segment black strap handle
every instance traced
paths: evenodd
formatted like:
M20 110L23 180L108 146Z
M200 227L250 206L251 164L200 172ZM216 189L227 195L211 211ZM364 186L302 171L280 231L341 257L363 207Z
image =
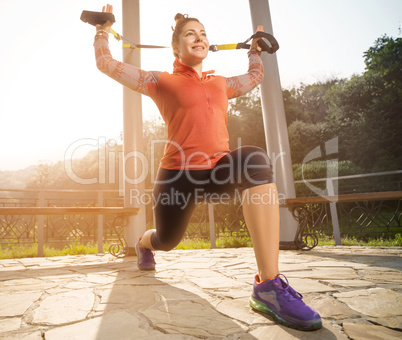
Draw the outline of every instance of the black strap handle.
M80 19L84 22L89 23L89 24L94 26L99 25L97 24L102 25L109 21L113 23L115 22L115 17L113 13L103 12L96 12L88 11L84 10L81 15Z
M277 41L271 34L264 32L257 32L251 36L246 42L247 42L252 39L257 38L264 38L257 41L257 44L261 47L262 51L265 51L270 54L274 54L279 48L279 45ZM266 39L268 43L265 41Z

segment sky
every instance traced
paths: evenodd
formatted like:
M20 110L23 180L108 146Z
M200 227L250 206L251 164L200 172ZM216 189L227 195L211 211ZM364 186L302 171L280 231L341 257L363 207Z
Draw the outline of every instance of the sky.
M0 21L3 27L0 59L0 171L16 170L46 162L51 163L64 160L65 154L71 153L72 146L87 141L87 145L74 152L74 157L82 157L106 140L118 140L123 128L122 86L101 73L96 67L93 49L94 27L79 20L82 10L100 11L105 2L97 0L0 0ZM280 45L277 57L282 88L291 88L302 83L309 84L335 77L344 78L363 73L365 68L363 54L380 37L385 34L392 37L400 37L402 21L402 0L269 0L273 32ZM211 44L234 43L245 41L253 32L248 0L141 0L140 5L140 17L141 43L169 46L176 12L185 13L198 18L204 25ZM217 75L230 76L246 73L248 64L246 49L210 53L203 65L204 70L215 70ZM171 48L162 50L141 50L141 67L145 70L171 71L174 59ZM142 95L143 119L162 122L155 104L148 98ZM113 28L122 34L122 0L108 0L114 7L116 22ZM110 37L110 47L114 59L122 60L121 43Z

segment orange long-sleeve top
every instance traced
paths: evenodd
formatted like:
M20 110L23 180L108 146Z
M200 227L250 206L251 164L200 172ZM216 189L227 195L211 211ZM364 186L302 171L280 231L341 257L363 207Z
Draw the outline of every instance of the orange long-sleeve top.
M203 72L201 78L193 68L186 65L176 58L173 65L173 73L154 71L144 71L132 65L116 61L111 55L106 34L96 34L94 44L97 67L101 71L125 86L137 92L151 97L156 104L167 127L167 140L165 146L164 154L159 166L165 169L182 170L180 169L192 170L213 169L219 159L229 152L229 137L227 129L227 118L228 100L245 94L261 83L263 78L263 66L258 53L254 50L248 51L249 68L246 74L229 78L211 75L215 71Z

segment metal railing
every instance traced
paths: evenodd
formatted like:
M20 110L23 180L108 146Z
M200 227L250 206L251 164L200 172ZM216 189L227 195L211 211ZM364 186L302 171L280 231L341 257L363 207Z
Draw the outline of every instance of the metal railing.
M98 252L102 254L104 242L112 243L109 251L117 255L121 254L126 244L124 237L124 229L127 223L126 215L138 213L132 209L123 209L124 198L120 196L118 190L44 190L0 189L0 245L30 244L38 243L38 256L43 256L43 248L45 244L61 247L74 243L87 244L85 243L97 244ZM225 233L230 235L239 234L240 229L244 235L245 224L241 221L237 213L240 209L238 205L230 202L228 209L216 208L211 204L199 204L196 208L186 232L185 237L210 239L211 247L215 248L216 236ZM151 204L146 204L146 229L154 228L154 216Z
M352 179L363 179L375 177L401 175L402 170L397 171L383 172L316 179L307 179L300 181L295 181L295 184L305 184L311 192L316 194L316 200L310 195L307 197L295 199L287 201L293 206L293 210L299 209L299 214L294 217L299 220L299 225L303 219L305 224L311 230L305 234L310 235L314 234L312 230L316 232L323 231L323 226L332 224L332 230L336 245L341 245L341 238L340 219L343 223L343 229L347 232L346 226L353 224L360 229L362 235L362 229L370 226L377 227L384 227L385 234L392 235L391 226L398 231L401 226L401 199L400 194L402 190L402 178L392 182L387 182L386 187L382 182L361 184L353 189L345 190L346 185L342 187L344 193L339 192L339 182ZM358 195L353 197L354 207L350 203L352 193L361 193L363 186L366 195ZM325 183L325 188L315 187L310 183L321 183ZM380 225L375 225L375 221L378 221L380 216L382 220ZM388 218L381 213L388 209ZM385 206L385 202L395 201L391 205ZM327 197L326 201L324 204L320 197ZM400 193L396 195L391 193L394 191ZM304 204L304 212L300 211ZM307 220L310 214L310 221ZM381 194L377 193L381 190ZM311 215L315 215L314 219ZM346 204L343 202L350 202Z
M64 190L22 190L0 189L0 245L38 243L38 256L43 255L43 244L52 244L60 247L73 243L92 243L98 245L98 252L102 254L104 242L118 244L111 250L118 254L124 246L124 229L127 222L125 216L133 211L125 211L123 207L124 201L117 190L94 190L90 191ZM402 171L315 179L294 182L298 184L325 183L326 187L313 197L301 197L285 200L284 204L291 209L299 223L295 241L299 248L312 249L318 242L318 234L334 235L336 244L341 245L341 234L366 234L370 226L383 228L386 234L391 235L401 229L401 197L386 193L382 196L375 193L351 197L350 194L339 194L336 181L366 178L377 176L400 175ZM242 213L240 202L233 202L223 205L201 204L197 206L186 232L185 236L191 238L203 238L211 240L211 248L216 248L216 237L224 235L248 235L247 229ZM154 227L152 204L147 204L146 209L147 229ZM401 180L392 184L395 191L401 192ZM387 211L388 217L383 216L383 211ZM310 238L314 242L306 242Z

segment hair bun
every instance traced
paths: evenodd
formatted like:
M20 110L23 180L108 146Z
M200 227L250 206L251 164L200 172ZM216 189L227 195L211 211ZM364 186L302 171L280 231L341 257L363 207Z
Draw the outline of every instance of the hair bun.
M177 13L174 18L174 19L176 23L176 24L180 21L188 17L188 15L186 14Z

